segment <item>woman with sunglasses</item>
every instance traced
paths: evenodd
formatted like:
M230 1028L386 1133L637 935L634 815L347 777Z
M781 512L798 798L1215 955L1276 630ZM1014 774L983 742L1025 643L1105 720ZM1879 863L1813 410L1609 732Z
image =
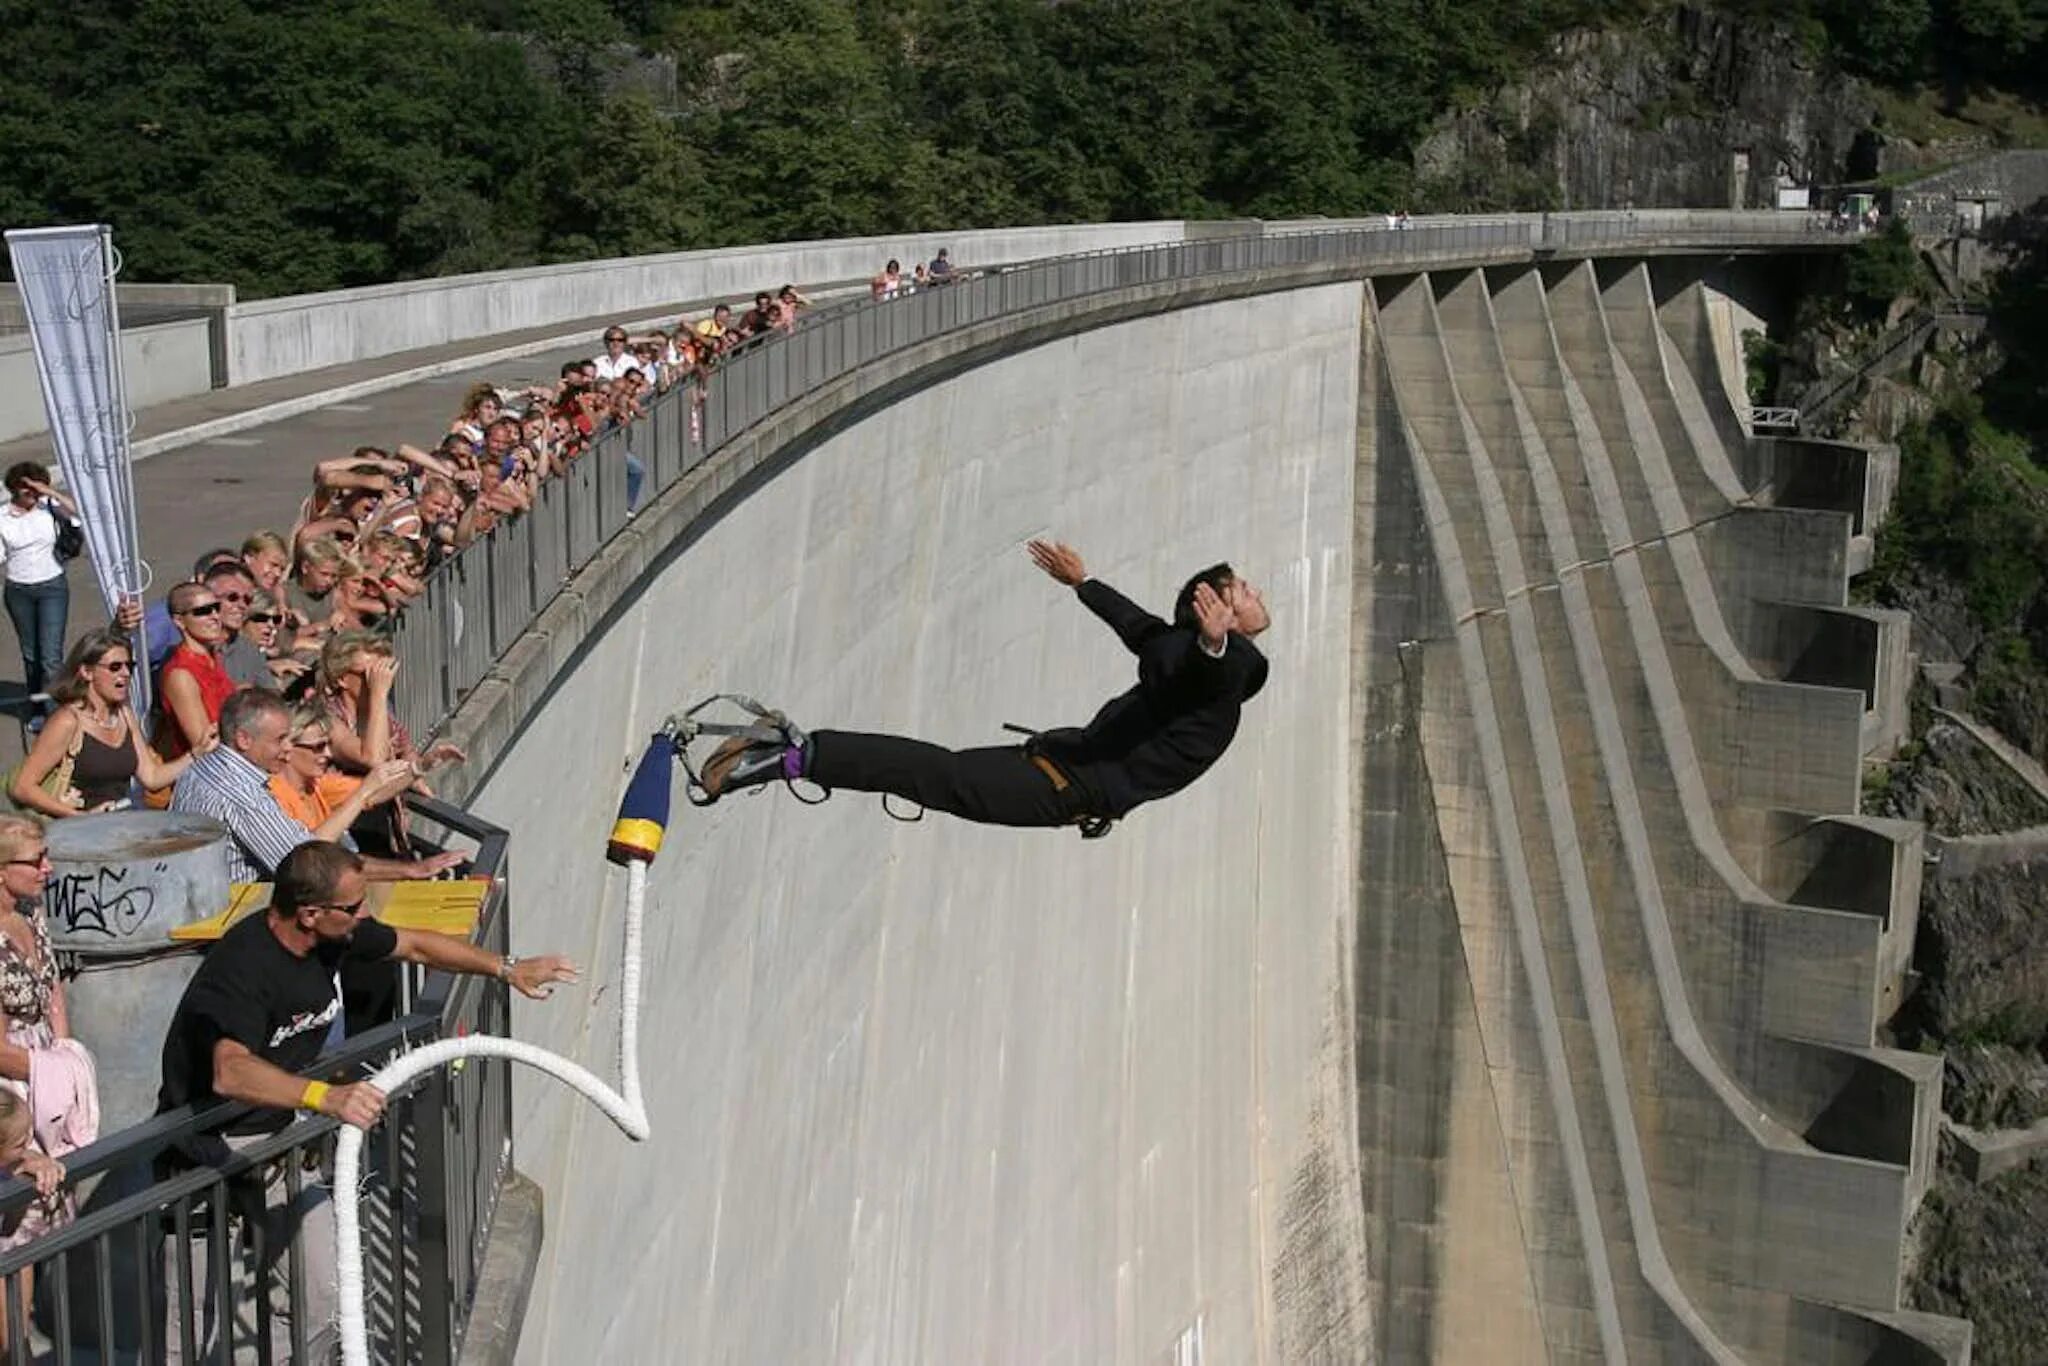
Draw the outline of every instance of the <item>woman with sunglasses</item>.
M329 719L321 704L301 704L292 714L283 769L269 777L269 788L283 812L321 839L345 842L352 826L364 812L391 800L409 786L416 776L410 763L403 760L386 761L361 778L340 773L334 769Z
M240 633L241 638L256 649L267 661L272 686L280 687L310 671L310 664L292 658L284 647L286 640L282 633L286 612L276 593L261 587L252 590Z
M51 819L122 809L128 805L132 782L152 792L168 789L191 763L191 754L166 762L144 741L129 704L134 666L130 640L119 631L100 629L79 638L65 660L60 680L50 691L57 708L13 778L8 795L23 812ZM69 755L73 770L69 792L55 798L42 787L43 780Z
M236 685L219 660L228 635L218 595L203 583L185 583L174 587L168 599L171 616L180 633L180 642L164 663L159 680L156 741L166 758L177 759L213 741L222 704L236 691Z

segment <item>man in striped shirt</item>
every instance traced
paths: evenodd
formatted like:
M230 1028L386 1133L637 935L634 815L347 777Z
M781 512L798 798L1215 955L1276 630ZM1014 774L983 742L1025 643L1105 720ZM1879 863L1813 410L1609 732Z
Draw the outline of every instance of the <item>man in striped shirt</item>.
M290 710L278 694L259 688L244 688L224 701L218 721L220 745L195 760L178 782L171 810L206 815L220 821L229 831L228 859L230 883L270 881L288 853L315 838L313 832L286 814L268 788L268 778L284 768L290 730ZM429 879L461 862L460 853L446 853L420 860L363 859L366 875L373 880ZM371 805L384 800L407 788L414 776L409 765L391 765L364 781L374 784Z

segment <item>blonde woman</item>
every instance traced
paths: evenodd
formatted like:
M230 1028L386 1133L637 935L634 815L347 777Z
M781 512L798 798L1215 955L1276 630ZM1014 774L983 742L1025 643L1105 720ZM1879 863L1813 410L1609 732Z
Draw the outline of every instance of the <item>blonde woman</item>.
M8 795L22 810L53 819L126 807L132 781L155 793L171 786L193 761L191 753L164 761L143 738L129 702L134 666L131 644L126 634L104 629L88 633L75 643L63 666L61 681L50 690L57 707L13 778ZM67 794L52 796L41 783L69 754L73 771ZM206 736L197 752L212 748L216 739Z
M269 778L268 787L285 813L322 840L345 841L356 820L367 810L390 800L410 785L415 776L409 763L394 759L376 767L366 779L334 772L329 722L322 707L303 704L292 712L283 769Z
M466 757L458 747L443 741L421 755L407 730L393 715L389 699L399 666L388 638L366 631L342 631L329 640L322 650L316 686L329 722L334 762L345 772L366 774L391 759L410 761L419 773ZM415 790L427 792L423 782Z

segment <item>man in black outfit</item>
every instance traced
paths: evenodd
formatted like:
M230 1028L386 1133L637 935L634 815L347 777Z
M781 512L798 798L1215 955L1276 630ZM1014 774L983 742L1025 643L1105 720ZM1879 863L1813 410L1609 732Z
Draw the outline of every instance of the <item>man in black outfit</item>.
M1032 541L1028 548L1034 562L1110 626L1138 659L1138 684L1103 706L1087 726L1042 732L1025 744L956 751L898 736L822 730L799 743L776 745L737 737L722 744L707 764L703 784L710 796L779 779L805 778L825 788L887 793L976 822L1017 827L1092 826L1121 817L1141 804L1174 794L1195 780L1219 758L1236 734L1242 705L1262 689L1269 666L1253 641L1270 623L1259 591L1222 563L1191 577L1177 598L1171 625L1086 574L1081 557L1067 544Z
M195 1140L177 1155L179 1165L223 1163L230 1154L286 1127L299 1111L316 1111L368 1130L384 1112L384 1095L367 1081L332 1084L308 1077L343 1006L335 974L344 962L400 959L456 973L495 976L530 998L546 999L555 983L575 980L574 965L561 957L506 958L453 936L394 928L362 914L368 890L362 858L338 844L312 840L291 851L276 867L270 909L237 922L207 954L176 1009L164 1043L159 1113L229 1098L257 1107L218 1135ZM239 1184L233 1202L244 1219L263 1223L265 1264L257 1268L255 1284L265 1286L287 1250L300 1261L305 1289L306 1338L322 1348L335 1300L332 1201L319 1173L307 1174L294 1193L280 1164L258 1190ZM171 1248L165 1286L176 1286L176 1260L190 1256L202 1356L226 1334L239 1350L251 1348L256 1331L244 1282L229 1325L212 1322L217 1296L205 1243ZM270 1334L289 1356L288 1316L273 1314ZM173 1330L167 1360L178 1360L179 1335Z

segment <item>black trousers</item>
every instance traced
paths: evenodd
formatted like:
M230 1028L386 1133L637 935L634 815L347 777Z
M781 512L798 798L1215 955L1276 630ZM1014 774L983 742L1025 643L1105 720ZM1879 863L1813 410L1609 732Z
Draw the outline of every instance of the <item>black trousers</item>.
M1070 781L1064 791L1018 745L955 751L901 736L825 730L813 732L807 778L825 788L890 794L973 822L1014 827L1053 827L1071 824L1094 805L1079 785Z

